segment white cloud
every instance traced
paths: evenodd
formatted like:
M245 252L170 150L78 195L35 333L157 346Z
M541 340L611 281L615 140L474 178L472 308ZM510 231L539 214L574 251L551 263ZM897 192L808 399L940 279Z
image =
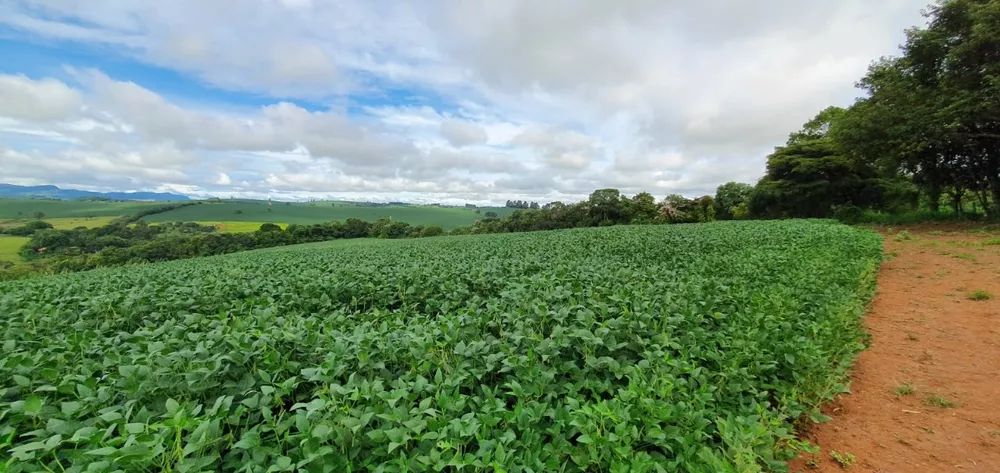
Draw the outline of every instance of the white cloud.
M248 193L279 192L359 192L383 195L488 196L502 202L516 192L579 197L598 187L702 194L731 179L752 181L763 172L765 155L812 115L830 104L847 105L856 94L852 87L872 59L895 52L905 28L918 23L926 0L761 1L599 0L447 0L389 1L241 0L149 2L46 0L16 0L0 5L0 23L31 38L63 40L119 52L124 58L171 69L210 87L271 97L269 106L255 107L200 104L99 72L99 68L73 71L77 83L0 74L0 131L20 154L70 157L69 151L108 154L115 163L136 159L185 176L191 184L210 188L239 182ZM328 107L303 106L302 98Z
M232 182L229 176L225 173L219 173L219 177L216 181L216 184L226 186L231 184Z
M591 137L575 131L561 129L554 127L543 128L533 127L525 130L511 139L510 144L516 146L522 146L531 148L542 154L549 165L559 169L580 170L587 169L597 153L595 140Z
M80 108L82 103L79 94L62 82L49 78L38 80L33 80L21 75L0 75L0 116L31 121L58 121L71 118L80 112Z
M448 119L441 123L441 135L454 146L459 147L481 144L485 143L487 139L486 131L479 125L456 119Z

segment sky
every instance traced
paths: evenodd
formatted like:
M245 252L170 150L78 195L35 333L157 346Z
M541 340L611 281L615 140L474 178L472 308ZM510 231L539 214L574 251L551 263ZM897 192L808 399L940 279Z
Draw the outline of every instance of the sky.
M626 193L705 195L726 181L755 182L763 173L767 155L812 116L829 105L849 106L860 93L853 86L876 57L897 54L906 28L925 23L919 12L929 0L746 1L742 0L336 0L3 0L0 11L0 182L97 190L169 191L195 196L229 196L294 200L337 198L441 203L580 200L597 188L615 187Z

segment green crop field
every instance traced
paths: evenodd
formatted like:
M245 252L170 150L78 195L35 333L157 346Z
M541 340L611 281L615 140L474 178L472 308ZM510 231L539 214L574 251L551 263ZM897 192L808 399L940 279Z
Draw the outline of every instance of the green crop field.
M15 262L20 260L20 257L18 253L20 249L30 238L25 237L21 237L4 235L0 235L0 262Z
M44 213L46 219L53 218L65 218L110 217L128 215L144 210L164 206L164 202L113 202L91 201L77 201L34 199L0 199L0 220L31 219L36 212Z
M42 220L49 223L55 228L53 229L68 230L80 227L94 228L106 225L118 217L114 216L102 216L98 217L72 217L52 218L47 217ZM0 220L0 228L5 227L15 227L24 225L29 222L36 220L34 219L9 219L7 220Z
M242 221L198 221L199 225L215 226L220 232L235 233L244 233L257 231L264 222ZM278 224L282 229L286 228L287 224Z
M233 202L205 203L199 205L187 207L145 217L146 222L190 221L195 222L235 222L239 221L261 223L265 222L291 224L309 224L345 220L349 218L356 218L371 222L383 217L388 217L414 225L438 225L447 230L460 226L472 225L476 220L484 218L487 211L495 212L501 217L511 214L515 209L499 208L481 208L479 215L472 209L461 208L411 205L406 206L368 207L342 202L285 203L275 202L270 207L266 201L252 201L241 200Z
M875 233L827 222L775 221L603 228L390 241L352 240L0 283L0 458L8 458L5 471L225 471L390 472L449 471L530 472L746 472L777 469L793 447L792 422L819 417L818 403L844 390L843 374L862 347L861 316L873 292L882 241Z

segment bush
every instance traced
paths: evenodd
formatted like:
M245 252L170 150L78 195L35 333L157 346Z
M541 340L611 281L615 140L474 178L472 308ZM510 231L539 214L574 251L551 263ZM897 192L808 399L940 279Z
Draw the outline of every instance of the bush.
M864 217L864 210L854 205L849 204L845 205L837 206L834 209L833 218L845 224L855 224L861 222Z
M429 237L438 236L444 234L444 230L439 226L427 226L420 231L419 236L422 237Z

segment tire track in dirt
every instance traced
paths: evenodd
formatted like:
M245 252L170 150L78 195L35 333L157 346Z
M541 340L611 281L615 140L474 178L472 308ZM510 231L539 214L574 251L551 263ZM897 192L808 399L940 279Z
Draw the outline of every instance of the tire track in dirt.
M790 463L792 472L827 472L844 471L895 473L952 471L965 472L1000 472L1000 245L986 245L987 240L1000 240L1000 232L984 234L956 228L946 231L931 227L886 230L885 251L890 259L882 267L878 282L878 291L866 320L872 339L872 346L861 354L852 372L852 394L843 396L823 409L833 420L814 427L804 436L822 449L819 453L802 457ZM830 452L853 455L854 463L848 466L839 465ZM970 300L975 291L986 291L994 296L988 300Z

